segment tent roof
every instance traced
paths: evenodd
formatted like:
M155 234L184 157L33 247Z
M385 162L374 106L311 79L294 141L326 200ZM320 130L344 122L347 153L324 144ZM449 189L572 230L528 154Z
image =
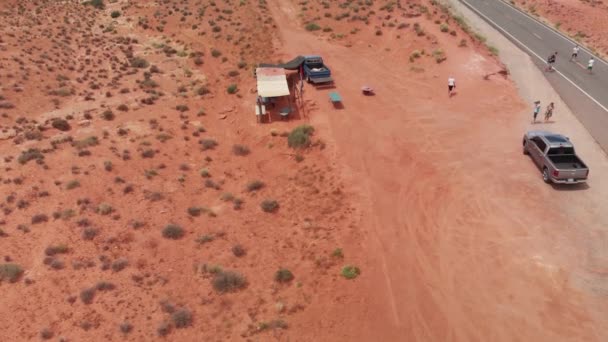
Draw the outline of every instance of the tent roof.
M297 56L292 60L288 62L281 64L270 64L266 63L260 64L260 67L276 67L285 69L290 70L298 70L302 63L304 62L305 58L304 56Z
M273 97L286 96L290 94L284 69L280 68L256 68L257 86L257 91L259 96L266 97Z

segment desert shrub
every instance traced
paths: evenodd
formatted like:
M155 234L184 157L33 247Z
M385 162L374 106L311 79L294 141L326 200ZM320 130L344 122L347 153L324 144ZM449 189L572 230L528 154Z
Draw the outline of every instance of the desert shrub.
M357 277L360 273L360 269L358 267L350 265L347 265L342 268L341 273L342 276L347 279L353 279Z
M215 239L213 235L203 235L199 237L196 240L197 243L202 245L203 244L210 242L211 242Z
M113 170L113 165L111 161L104 161L104 169L108 172Z
M341 248L337 248L332 252L332 256L338 258L342 258L344 257L343 250Z
M432 53L432 55L437 63L440 63L446 60L447 58L445 55L444 51L440 49L435 49Z
M121 111L128 111L129 109L129 107L127 105L123 104L120 105L116 108Z
M71 128L67 120L58 118L52 121L52 127L61 131L69 131Z
M95 296L96 288L94 287L90 288L88 288L81 291L80 293L80 297L81 301L85 304L90 304L92 303Z
M235 196L231 193L227 192L225 193L223 193L220 198L222 201L226 201L229 202L235 200Z
M102 282L98 282L95 287L97 291L109 291L115 289L116 286L112 283L104 281L100 281Z
M119 325L119 327L120 331L124 334L127 334L132 331L133 327L129 322L124 322Z
M215 140L211 139L202 139L201 141L200 139L201 148L203 151L215 148L218 144Z
M279 207L279 205L277 201L275 200L271 200L267 199L267 200L262 201L260 206L263 211L268 213L276 211Z
M153 158L155 154L155 151L152 149L145 149L141 154L143 158Z
M247 184L246 189L249 192L256 191L262 189L265 185L265 183L259 180L253 180Z
M203 178L207 178L211 177L211 175L208 169L204 168L200 170L199 173Z
M449 28L447 24L443 23L440 26L440 31L446 33L444 32L448 32L449 30Z
M214 181L210 179L206 179L204 184L205 186L205 187L214 189L219 190L220 188L219 184L215 183Z
M75 142L73 142L73 146L79 149L83 149L89 147L95 146L99 144L99 139L95 136L91 136Z
M232 84L228 86L227 89L228 94L235 94L237 92L238 88L236 84Z
M424 30L419 23L414 23L413 28L417 35L420 36L424 36L425 34Z
M275 274L275 278L274 276L275 281L283 283L290 282L294 277L291 271L287 269L281 268Z
M42 331L41 329L40 336L41 338L47 340L52 338L54 334L53 333L50 329L46 328L45 327Z
M165 336L169 334L171 330L171 327L169 323L167 322L161 322L161 323L157 328L157 334L160 336Z
M179 112L184 112L189 110L189 107L186 105L181 104L176 106L176 110L181 111Z
M128 266L129 263L127 259L121 258L117 260L116 260L112 263L111 267L114 272L119 272Z
M111 110L107 109L109 110L105 110L102 114L102 118L105 120L110 121L114 119L115 117L115 115Z
M488 48L491 53L492 54L496 56L500 55L499 54L499 52L498 48L494 47L495 46L488 45Z
M187 211L190 216L197 217L201 215L203 209L200 207L191 207L187 209Z
M212 281L212 285L215 290L221 293L228 292L232 292L244 288L247 284L246 278L238 272L230 271L221 271L216 273Z
M97 208L97 212L102 215L107 215L113 212L114 210L112 206L106 203L101 203Z
M222 55L221 51L220 51L216 49L212 49L211 54L212 56L216 58Z
M306 24L305 29L308 31L316 31L321 29L321 27L317 24L313 22Z
M116 18L120 17L121 14L120 11L112 11L111 14L111 18Z
M28 140L41 140L43 137L43 135L41 131L37 129L32 129L34 130L29 130L24 133L25 138Z
M239 76L239 72L236 70L232 70L228 72L228 76L233 77Z
M242 205L244 202L243 200L239 198L235 198L233 201L233 208L234 210L238 210L241 209Z
M178 225L174 224L167 224L162 231L162 236L168 239L175 239L173 240L180 239L184 234L184 229Z
M76 189L74 188L80 187L80 184L78 180L70 180L66 185L66 189L69 190Z
M50 246L45 249L45 255L50 256L52 256L58 254L63 254L67 253L69 249L68 248L66 245L58 245L54 246Z
M207 86L202 86L197 89L197 94L202 96L203 95L209 94L211 92Z
M36 214L31 218L31 222L32 224L36 224L49 221L48 220L48 216L45 214Z
M132 58L130 62L131 66L137 68L146 68L149 66L149 62L146 60L140 57L134 57L136 58Z
M249 148L243 145L236 144L238 145L234 145L232 149L233 153L238 156L245 156L249 154L250 152Z
M50 267L56 270L59 270L64 268L65 266L64 262L58 259L53 259L50 263Z
M414 50L410 55L409 59L411 63L412 62L416 59L419 58L420 58L421 54L420 51L416 50Z
M301 149L310 146L311 141L310 137L314 131L314 127L307 125L302 125L295 128L289 133L288 138L288 146L295 149Z
M467 45L467 40L465 39L461 39L461 40L458 45L460 47L466 47Z
M188 309L182 308L183 309L179 309L171 314L171 319L175 327L179 329L187 327L191 325L192 321L192 314Z
M93 240L98 234L98 229L91 227L87 227L85 228L84 228L81 234L81 238L84 240Z
M245 255L246 254L246 250L245 249L242 245L238 244L237 244L233 246L231 250L233 254L237 257L241 257Z
M195 65L199 66L203 64L204 63L203 59L199 56L198 56L194 58L194 61Z
M44 157L44 156L40 150L31 148L26 151L23 151L19 157L18 158L18 162L21 164L25 164L31 160L43 161Z
M102 0L87 0L89 1L85 1L83 4L92 6L97 9L104 9L105 7L104 1Z
M244 61L239 61L237 65L238 68L240 69L244 69L247 65L248 64Z
M12 263L7 263L3 264L0 264L0 282L7 281L13 283L11 282L16 282L21 276L23 272L23 270L19 265Z

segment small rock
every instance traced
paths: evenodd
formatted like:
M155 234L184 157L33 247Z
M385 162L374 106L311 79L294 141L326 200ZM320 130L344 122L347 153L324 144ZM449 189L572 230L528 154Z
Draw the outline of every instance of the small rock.
M223 114L219 115L218 114L218 118L221 120L226 119L227 117L227 115Z

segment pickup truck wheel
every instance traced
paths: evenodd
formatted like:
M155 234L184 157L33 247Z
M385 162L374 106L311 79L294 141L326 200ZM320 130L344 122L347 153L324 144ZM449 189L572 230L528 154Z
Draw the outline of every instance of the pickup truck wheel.
M307 79L306 79L308 83L312 83L311 82L310 76L307 76Z
M526 146L527 145L524 141L523 146L523 153L524 155L528 155L529 153Z
M551 182L551 180L549 176L548 170L549 169L545 168L543 170L543 179L545 183L550 184Z

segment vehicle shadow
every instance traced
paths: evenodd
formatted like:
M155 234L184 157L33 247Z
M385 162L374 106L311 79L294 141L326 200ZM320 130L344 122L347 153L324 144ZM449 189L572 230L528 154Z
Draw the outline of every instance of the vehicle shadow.
M531 123L534 124L551 124L556 122L557 121L549 120L545 121L543 120L539 120Z
M551 184L551 185L554 190L561 191L582 191L587 190L591 187L585 182L586 183L570 184L554 184L556 183Z

